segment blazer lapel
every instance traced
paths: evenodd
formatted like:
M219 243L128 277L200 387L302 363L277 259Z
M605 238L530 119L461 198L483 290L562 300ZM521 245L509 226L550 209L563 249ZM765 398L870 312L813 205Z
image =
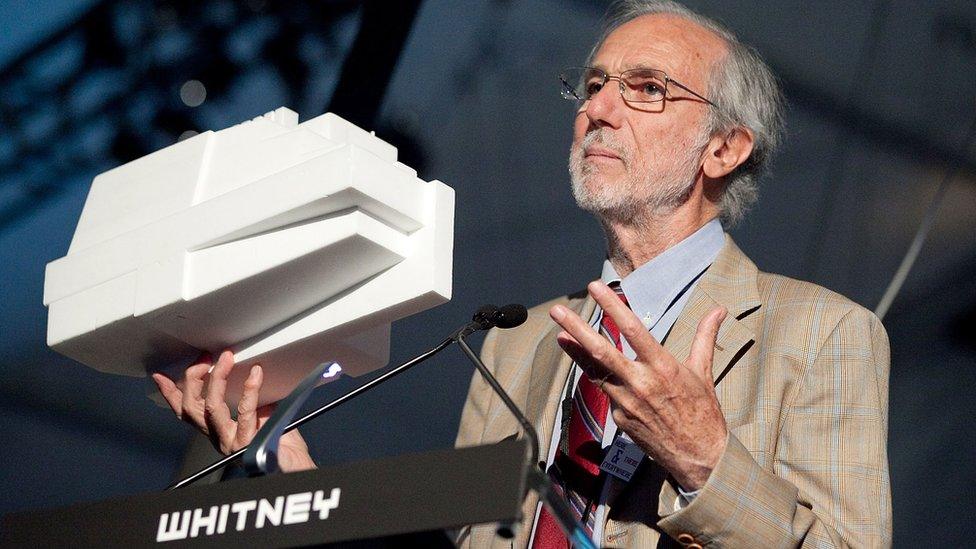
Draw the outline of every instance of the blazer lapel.
M720 328L716 341L712 368L713 379L717 384L754 341L753 327L748 317L759 308L760 302L757 283L758 269L739 249L727 234L726 243L716 260L702 277L665 340L664 345L678 360L684 360L690 352L700 319L716 307L725 307L729 313Z
M675 358L682 362L689 355L693 341L697 332L698 322L709 312L719 306L725 307L729 312L717 335L714 351L712 369L713 382L717 385L729 370L754 341L753 331L743 322L735 318L735 309L703 292L697 292L690 299L685 309L666 338L664 345Z

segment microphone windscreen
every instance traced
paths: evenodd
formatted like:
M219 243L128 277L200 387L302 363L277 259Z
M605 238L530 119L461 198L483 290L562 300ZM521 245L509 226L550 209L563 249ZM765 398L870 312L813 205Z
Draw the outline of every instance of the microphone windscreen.
M500 308L496 317L496 326L503 329L516 327L524 323L527 318L527 311L526 307L520 304L509 304Z
M478 324L480 330L487 330L494 326L496 317L499 316L499 309L496 305L490 304L486 304L479 307L472 317L472 321Z
M477 321L481 321L487 319L491 319L499 312L499 307L495 305L491 304L486 304L479 307L472 317L472 320Z

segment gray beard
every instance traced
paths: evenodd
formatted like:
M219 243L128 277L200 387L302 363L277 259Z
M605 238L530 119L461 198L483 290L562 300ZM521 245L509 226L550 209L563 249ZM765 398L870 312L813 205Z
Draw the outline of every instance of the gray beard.
M601 128L589 132L579 145L572 148L569 163L573 195L580 208L591 213L604 223L611 222L640 225L644 222L665 216L687 201L693 188L699 167L701 153L707 143L707 135L701 136L693 144L673 147L670 156L674 161L657 169L635 163L633 149L615 138L613 134ZM612 150L622 159L626 172L626 176L610 185L594 188L587 184L600 168L585 163L584 150L592 144L599 144Z

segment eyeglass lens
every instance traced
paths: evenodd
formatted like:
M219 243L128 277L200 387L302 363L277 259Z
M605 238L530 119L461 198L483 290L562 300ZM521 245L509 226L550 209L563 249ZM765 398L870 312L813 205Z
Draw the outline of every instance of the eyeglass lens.
M611 80L619 80L622 94L625 100L632 102L658 102L664 99L666 92L666 77L663 72L651 69L633 69L622 73L619 77L609 76L599 69L585 68L566 69L560 77L562 88L561 94L565 99L581 101L587 100L597 93Z

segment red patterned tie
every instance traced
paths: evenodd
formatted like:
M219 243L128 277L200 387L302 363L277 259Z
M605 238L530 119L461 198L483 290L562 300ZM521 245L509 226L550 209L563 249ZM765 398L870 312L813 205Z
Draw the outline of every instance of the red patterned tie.
M566 452L561 445L548 472L556 488L567 500L577 519L581 521L588 535L592 536L595 519L595 512L602 487L600 468L603 456L602 443L606 418L609 408L609 399L587 375L581 375L573 397L573 404L568 426ZM569 543L552 515L543 507L536 527L533 549L567 548ZM601 332L622 351L619 329L610 315L603 313L600 325ZM626 305L627 300L617 282L610 285Z

